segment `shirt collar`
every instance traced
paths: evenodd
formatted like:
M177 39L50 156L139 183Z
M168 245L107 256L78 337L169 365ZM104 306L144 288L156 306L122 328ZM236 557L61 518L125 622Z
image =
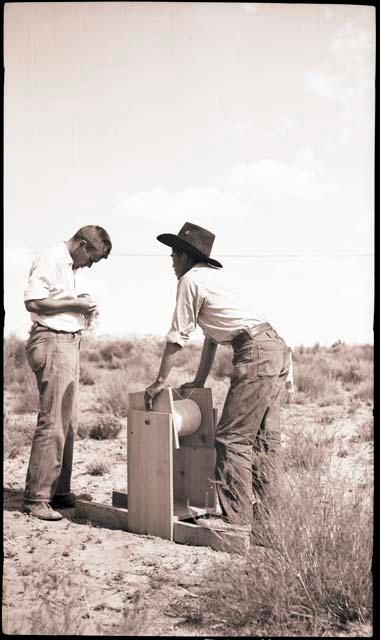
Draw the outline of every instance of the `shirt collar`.
M68 264L73 264L73 260L71 256L70 252L69 252L65 242L63 240L63 249L65 261L67 261Z

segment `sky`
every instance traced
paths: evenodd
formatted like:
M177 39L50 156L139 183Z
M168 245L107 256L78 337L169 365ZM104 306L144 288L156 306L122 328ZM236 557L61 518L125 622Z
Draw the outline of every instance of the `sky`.
M84 224L99 224L108 230L114 245L109 259L77 273L78 292L88 292L98 301L99 314L96 336L166 335L175 305L176 280L171 265L170 250L155 239L159 233L177 233L186 220L202 226L216 234L212 256L221 261L230 284L242 290L253 308L261 311L290 345L330 345L339 340L350 344L373 343L374 229L375 13L373 6L326 4L146 2L5 3L4 26L4 281L5 332L26 337L31 324L23 303L23 294L32 260L46 248L69 238Z

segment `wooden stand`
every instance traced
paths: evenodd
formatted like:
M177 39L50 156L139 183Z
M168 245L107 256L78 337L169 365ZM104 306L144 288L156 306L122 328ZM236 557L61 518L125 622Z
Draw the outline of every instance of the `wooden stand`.
M129 394L127 455L128 459L128 493L113 491L111 507L81 500L76 500L76 515L100 522L106 526L128 530L133 533L154 535L176 542L208 546L218 550L243 553L249 546L249 536L243 533L212 530L196 524L196 518L207 513L216 513L216 494L214 480L215 457L214 438L216 413L213 408L211 390L202 388L178 390L166 388L154 399L152 411L144 411L144 392ZM201 424L195 433L179 438L173 423L174 400L190 398L198 404L201 414Z

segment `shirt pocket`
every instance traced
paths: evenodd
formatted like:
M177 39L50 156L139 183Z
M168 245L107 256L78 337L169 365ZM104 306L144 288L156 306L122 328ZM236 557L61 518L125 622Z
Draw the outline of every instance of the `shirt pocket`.
M26 351L28 363L32 371L36 373L44 367L46 363L46 351L47 345L45 341L43 342L39 342L35 344L26 347Z
M258 362L257 375L260 377L271 377L280 375L284 369L284 361L285 351L281 344L271 340L263 341L257 344Z

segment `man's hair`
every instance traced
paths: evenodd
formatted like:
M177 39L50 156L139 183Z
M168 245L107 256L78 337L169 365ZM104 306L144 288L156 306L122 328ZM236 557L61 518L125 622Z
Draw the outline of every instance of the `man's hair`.
M96 225L86 225L78 230L73 237L73 239L78 240L84 240L94 247L98 249L102 249L104 253L104 257L108 256L112 248L112 244L109 235L104 228Z

